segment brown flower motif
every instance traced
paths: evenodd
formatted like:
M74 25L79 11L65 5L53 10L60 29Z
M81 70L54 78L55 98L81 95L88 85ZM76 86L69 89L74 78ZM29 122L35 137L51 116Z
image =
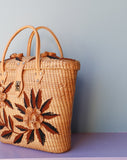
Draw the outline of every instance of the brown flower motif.
M41 111L39 109L35 108L34 109L30 107L29 106L26 110L25 117L24 115L23 120L27 126L31 129L35 129L33 128L38 129L41 127L41 123L43 120L43 116L41 115Z
M0 88L0 108L3 107L7 106L6 105L11 108L13 108L12 104L11 103L7 98L7 94L11 88L13 84L13 82L9 83L9 85L4 89L1 85Z
M42 101L41 90L39 90L36 96L36 98L33 90L32 88L30 96L30 101L29 99L25 92L24 93L24 106L17 104L15 104L19 111L24 115L23 117L19 115L14 115L14 118L20 122L24 122L25 126L19 125L15 126L22 131L26 131L24 132L27 133L27 144L28 144L34 141L34 134L36 133L38 139L41 144L44 145L45 141L45 133L43 132L43 128L44 128L49 132L53 134L59 134L58 130L51 124L44 120L48 120L56 117L59 115L52 112L45 112L49 107L52 100L52 98L48 99L42 104ZM16 140L16 143L18 143L22 142L21 141L20 139L20 142L19 141L17 142Z

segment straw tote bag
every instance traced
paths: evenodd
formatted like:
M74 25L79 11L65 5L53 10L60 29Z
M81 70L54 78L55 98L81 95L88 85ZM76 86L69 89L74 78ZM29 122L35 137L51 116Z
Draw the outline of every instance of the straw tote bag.
M58 153L64 152L69 150L71 146L71 124L73 103L75 87L77 72L80 68L80 64L78 61L69 59L63 58L63 53L60 45L58 40L52 31L46 27L39 27L36 29L31 26L24 26L17 31L11 38L8 43L4 51L1 63L0 74L0 138L1 142L6 143L13 144L19 146L36 149L49 152ZM22 53L16 54L11 54L10 58L5 60L5 56L9 46L11 42L17 34L27 28L31 28L33 31L29 39L26 58ZM56 54L51 52L46 52L40 55L40 39L37 30L41 28L48 30L53 36L59 48L61 57L56 56ZM31 44L32 40L34 33L36 37L36 56L30 56Z

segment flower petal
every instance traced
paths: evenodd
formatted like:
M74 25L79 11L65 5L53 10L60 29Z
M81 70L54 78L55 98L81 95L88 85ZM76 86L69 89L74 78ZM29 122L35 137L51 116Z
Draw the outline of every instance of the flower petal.
M19 134L15 137L14 142L15 143L20 143L22 139L24 134L22 133L20 134Z
M10 114L8 118L9 120L9 124L12 131L14 130L14 124L11 117L10 118Z
M17 128L21 131L27 131L29 129L25 127L20 125L16 125Z
M13 82L9 83L9 85L4 89L3 93L7 93L11 88L13 84Z
M46 112L48 113L44 113L41 115L45 118L43 119L49 119L53 118L57 116L59 116L59 114L55 114L51 112Z
M5 103L8 107L13 109L13 107L11 103L8 99L5 99L4 101Z
M5 124L1 122L0 123L0 129L3 129L5 126Z
M23 114L25 114L25 108L24 107L20 105L15 103L15 104L19 111Z
M45 142L45 135L40 128L38 129L36 129L36 130L37 137L39 141L43 146Z
M27 134L27 144L28 144L34 141L34 130L29 130L29 132Z
M44 105L42 105L40 110L41 112L42 113L49 108L49 106L51 102L52 98L49 99L42 104Z
M12 131L11 130L7 130L3 132L2 132L1 136L6 139L10 138L12 134Z
M29 107L30 105L28 97L26 93L25 92L24 90L24 100L25 108Z
M43 126L44 126L46 130L53 134L59 134L58 130L53 126L49 123L48 122L44 122L43 120L42 125Z
M22 122L23 122L23 117L19 115L14 115L14 117L17 121Z
M39 90L36 97L36 100L35 100L37 108L39 109L41 106L42 101L41 90Z

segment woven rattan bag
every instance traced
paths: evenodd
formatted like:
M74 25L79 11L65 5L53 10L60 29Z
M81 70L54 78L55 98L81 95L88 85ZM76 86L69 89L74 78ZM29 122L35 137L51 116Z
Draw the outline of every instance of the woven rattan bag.
M17 31L11 38L8 43L4 51L1 63L0 76L0 138L1 142L6 143L13 144L19 146L31 148L49 152L59 153L64 152L69 150L71 146L71 124L73 103L75 87L77 72L80 68L80 64L78 61L64 58L60 44L53 32L49 29L45 27L39 27L36 29L31 26L24 26ZM33 31L29 39L27 52L27 56L25 57L21 54L12 54L9 59L5 60L5 56L9 46L11 42L17 34L27 28L31 28ZM55 39L61 53L61 57L56 56L55 53L47 52L40 54L40 39L37 30L41 28L46 29L52 34ZM30 56L31 43L34 33L36 37L36 56Z

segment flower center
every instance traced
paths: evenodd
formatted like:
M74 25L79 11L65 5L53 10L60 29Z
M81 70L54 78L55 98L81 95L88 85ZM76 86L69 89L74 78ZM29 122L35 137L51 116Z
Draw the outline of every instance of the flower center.
M41 124L41 123L43 120L43 116L41 114L40 110L39 110L35 108L33 109L32 107L28 107L26 110L26 113L24 117L24 121L30 129L36 129L40 128Z

